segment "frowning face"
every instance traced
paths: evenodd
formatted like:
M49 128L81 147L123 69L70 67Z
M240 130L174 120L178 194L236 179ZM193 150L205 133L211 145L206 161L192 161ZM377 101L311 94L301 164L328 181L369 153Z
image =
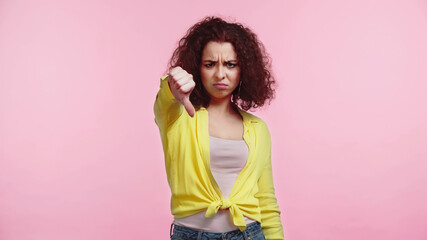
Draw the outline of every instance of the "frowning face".
M240 74L240 68L238 64L237 55L232 44L228 42L219 42L211 41L206 44L202 54L202 61L200 69L201 75L201 80L204 87L210 96L211 100L217 101L221 101L225 100L230 101L232 93L239 84Z

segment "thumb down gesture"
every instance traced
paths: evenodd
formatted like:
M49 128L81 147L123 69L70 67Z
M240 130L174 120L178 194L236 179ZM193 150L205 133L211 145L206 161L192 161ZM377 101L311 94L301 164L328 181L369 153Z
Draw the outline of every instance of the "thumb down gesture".
M169 74L169 80L168 78L169 87L171 91L174 96L185 108L188 114L192 117L194 116L194 108L189 98L191 93L195 86L195 82L193 80L193 76L180 67L179 66L172 69Z

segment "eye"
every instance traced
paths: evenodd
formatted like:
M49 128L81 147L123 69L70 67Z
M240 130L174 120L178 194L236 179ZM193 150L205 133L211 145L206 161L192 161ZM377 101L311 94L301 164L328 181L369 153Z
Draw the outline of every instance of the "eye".
M205 64L205 67L210 68L214 66L214 62L210 62L210 63Z
M236 65L236 64L228 62L226 63L226 67L230 68L234 68Z

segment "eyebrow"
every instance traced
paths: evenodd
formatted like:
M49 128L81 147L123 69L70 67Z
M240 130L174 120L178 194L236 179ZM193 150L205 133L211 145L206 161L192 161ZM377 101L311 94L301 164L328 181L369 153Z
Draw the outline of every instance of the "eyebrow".
M229 60L227 61L223 61L226 63L237 63L237 60ZM203 60L203 62L211 62L215 63L219 61L210 60L206 59L207 60Z

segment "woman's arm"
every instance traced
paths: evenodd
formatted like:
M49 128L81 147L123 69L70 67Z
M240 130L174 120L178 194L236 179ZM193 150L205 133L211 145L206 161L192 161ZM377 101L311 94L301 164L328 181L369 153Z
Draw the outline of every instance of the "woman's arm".
M195 84L192 78L192 75L188 73L180 67L177 67L171 70L170 74L163 77L161 79L160 89L156 97L156 100L154 104L155 121L161 130L166 128L172 124L183 112L184 107L186 109L190 116L194 116L194 108L189 100L189 96L194 88Z
M157 94L154 106L155 121L160 129L166 128L175 120L182 114L183 108L181 104L175 98L171 92L168 82L168 74L160 79L160 89Z
M265 140L267 142L268 152L268 156L266 156L266 162L260 177L258 181L258 188L259 190L255 197L258 198L261 210L261 224L263 232L267 240L284 240L283 228L281 223L280 212L275 195L275 191L273 181L271 159L271 144L270 135L267 128L266 130L268 134Z

